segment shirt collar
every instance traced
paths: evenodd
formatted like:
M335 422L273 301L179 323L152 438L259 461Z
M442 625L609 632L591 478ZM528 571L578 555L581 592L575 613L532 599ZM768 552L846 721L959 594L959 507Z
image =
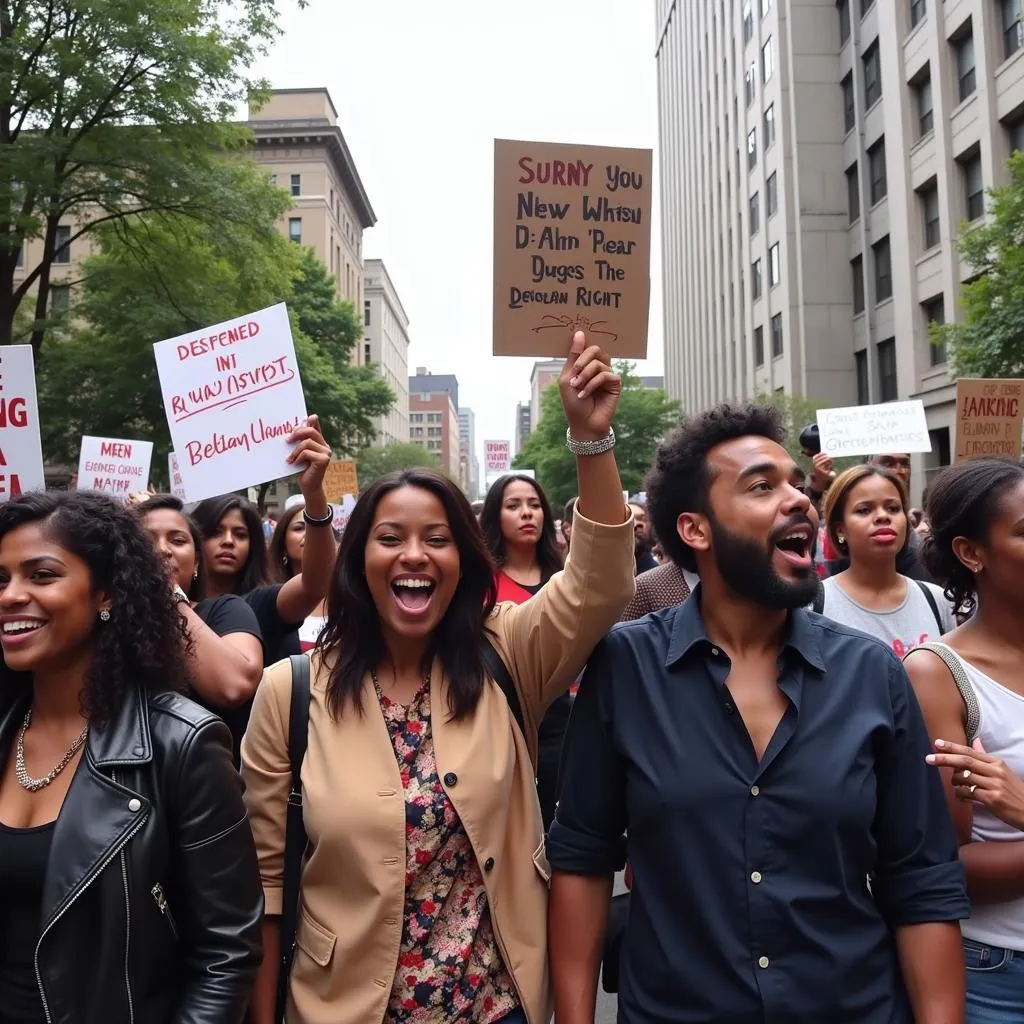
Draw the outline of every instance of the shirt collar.
M698 583L690 597L676 608L665 664L669 669L698 644L712 645L705 628L701 610L702 586ZM820 628L811 618L805 608L799 608L790 612L782 645L784 650L793 650L809 665L821 671L825 670L819 637Z

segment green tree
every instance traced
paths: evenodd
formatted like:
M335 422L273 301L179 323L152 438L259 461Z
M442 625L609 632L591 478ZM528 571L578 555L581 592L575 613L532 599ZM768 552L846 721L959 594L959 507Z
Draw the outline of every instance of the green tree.
M251 140L247 128L231 123L239 103L265 95L265 84L252 78L250 70L278 34L276 0L0 0L0 148L5 158L0 177L0 345L13 341L16 317L23 304L34 305L26 337L38 352L42 346L51 286L51 268L59 247L91 235L105 225L119 224L157 212L184 214L208 223L245 220L247 212L233 194L231 166L220 156L242 151ZM41 240L41 256L23 268L24 277L15 283L16 268L27 241ZM60 225L70 225L70 242L57 238Z
M617 442L615 451L624 488L631 493L641 490L658 442L680 422L681 404L669 398L664 390L644 388L631 363L619 361L614 368L622 377L623 389L614 423ZM532 468L551 502L557 507L577 493L575 460L565 447L567 423L556 383L550 386L542 397L542 416L514 461L514 468Z
M390 445L367 447L358 452L356 457L358 480L361 489L380 477L394 471L416 467L439 468L438 460L423 446L413 443L397 443Z
M758 403L773 405L779 412L787 432L786 449L795 460L803 465L810 461L803 457L799 442L800 432L807 426L816 422L816 414L819 409L828 408L828 403L822 402L799 395L791 395L783 393L759 393L755 399Z
M964 261L978 276L961 288L962 322L931 326L930 333L932 344L946 344L952 376L1011 378L1024 376L1024 155L1016 151L1008 161L1009 183L988 189L990 205L988 220L979 227L962 226L957 248Z

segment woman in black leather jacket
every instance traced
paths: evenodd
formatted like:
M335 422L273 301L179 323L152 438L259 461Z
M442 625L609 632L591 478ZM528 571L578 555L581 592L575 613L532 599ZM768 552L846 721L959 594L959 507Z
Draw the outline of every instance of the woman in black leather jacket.
M177 693L187 679L187 642L171 584L136 516L101 494L25 494L0 508L0 1024L241 1024L260 957L261 894L255 852L226 728L214 715Z

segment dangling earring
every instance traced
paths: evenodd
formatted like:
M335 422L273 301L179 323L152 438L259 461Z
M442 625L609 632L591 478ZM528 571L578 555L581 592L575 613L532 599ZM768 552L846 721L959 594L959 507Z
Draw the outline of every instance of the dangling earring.
M105 608L100 611L99 616L100 620L105 623L110 621L111 615L110 610Z
M195 569L192 575L192 581L195 582L198 580L198 569Z

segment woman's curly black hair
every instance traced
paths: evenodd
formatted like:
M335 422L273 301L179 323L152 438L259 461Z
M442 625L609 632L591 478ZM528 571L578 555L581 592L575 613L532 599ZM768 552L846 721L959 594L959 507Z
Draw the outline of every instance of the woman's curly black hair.
M971 614L976 606L976 578L955 553L952 542L959 536L979 545L987 544L991 525L1002 513L1002 502L1007 492L1020 484L1024 477L1024 469L1018 461L998 458L978 458L944 470L929 486L925 511L931 530L922 543L921 556L925 566L952 603L957 614Z
M659 445L653 465L646 479L647 507L654 534L665 552L676 564L693 573L697 569L694 551L680 537L677 528L678 517L684 512L709 513L709 492L712 480L707 467L707 456L712 449L726 442L748 436L761 436L781 444L785 441L786 432L777 409L771 405L750 404L739 406L723 404L682 421L679 428Z
M190 644L184 618L178 613L162 562L136 514L103 494L87 491L27 493L0 506L0 543L9 532L27 524L40 523L45 535L83 561L90 571L94 589L107 591L112 597L109 622L96 622L93 634L93 657L86 676L82 699L83 709L91 721L109 721L134 686L150 691L182 691L187 688ZM11 672L0 658L0 694L16 686L31 686L31 674Z

